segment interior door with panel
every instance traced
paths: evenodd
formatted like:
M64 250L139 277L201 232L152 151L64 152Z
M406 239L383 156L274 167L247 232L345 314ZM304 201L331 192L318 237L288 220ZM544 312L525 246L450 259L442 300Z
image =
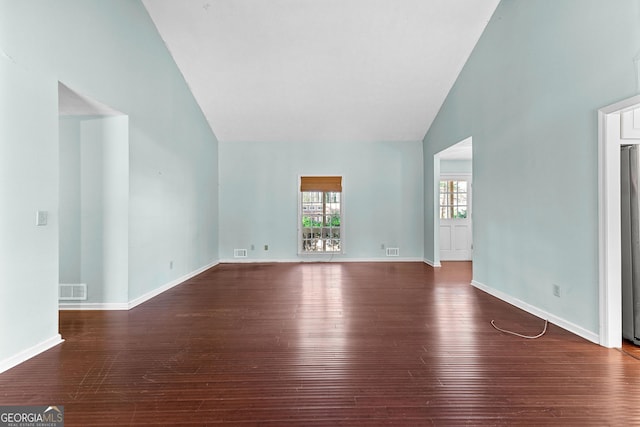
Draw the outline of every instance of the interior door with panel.
M472 259L472 232L471 209L471 176L456 175L458 176L441 176L439 184L439 218L440 260L445 261L464 261Z

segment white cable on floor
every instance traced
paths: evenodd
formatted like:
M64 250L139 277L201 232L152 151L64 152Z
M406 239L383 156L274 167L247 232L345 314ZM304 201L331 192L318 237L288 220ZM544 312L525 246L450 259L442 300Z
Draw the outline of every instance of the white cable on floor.
M524 335L514 332L503 329L502 329L497 326L496 325L494 320L491 320L491 325L496 329L499 331L510 334L520 337L528 339L534 339L542 337L546 332L547 331L548 321L549 320L545 319L545 323L543 331L537 335L533 336L528 336Z

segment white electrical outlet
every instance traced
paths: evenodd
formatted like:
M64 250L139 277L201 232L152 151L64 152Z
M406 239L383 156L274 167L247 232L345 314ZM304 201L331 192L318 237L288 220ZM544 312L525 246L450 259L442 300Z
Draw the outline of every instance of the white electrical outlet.
M47 225L48 217L48 212L46 211L37 211L36 216L36 225L39 226L43 226Z

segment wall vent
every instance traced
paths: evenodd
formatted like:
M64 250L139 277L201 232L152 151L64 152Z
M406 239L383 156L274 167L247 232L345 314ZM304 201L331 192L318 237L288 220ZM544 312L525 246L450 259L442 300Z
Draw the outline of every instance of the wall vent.
M87 300L87 285L83 283L79 284L59 284L59 300Z
M386 256L399 256L399 248L386 248Z
M246 258L247 256L247 249L234 249L234 257L237 258Z

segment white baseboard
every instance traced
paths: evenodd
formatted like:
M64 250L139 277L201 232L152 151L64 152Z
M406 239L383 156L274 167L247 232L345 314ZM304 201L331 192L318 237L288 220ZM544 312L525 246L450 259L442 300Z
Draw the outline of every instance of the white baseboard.
M441 267L441 266L440 262L436 263L432 261L427 259L423 259L422 261L426 264L432 267L437 268Z
M240 264L263 263L297 263L302 261L298 259L268 259L246 258L228 258L220 260L220 264Z
M131 309L168 290L211 268L217 265L220 262L215 261L168 283L145 294L132 300L128 304L128 309Z
M126 303L59 303L59 310L129 310L178 285L203 272L219 264L219 262L215 261L168 283Z
M331 262L351 263L360 262L423 262L423 258L401 257L366 258L343 258L337 255L333 256L327 255L318 257L308 256L305 255L294 259L264 259L236 258L224 259L220 260L220 263L227 264L252 263L308 263Z
M361 259L355 258L340 260L342 262L401 262L422 262L422 258L412 257L397 257L389 256L391 257L375 258L363 258Z
M567 320L552 314L498 290L492 288L474 280L472 280L471 285L495 297L508 303L540 318L548 320L551 323L596 344L600 343L599 335Z
M129 310L129 303L88 303L72 302L74 303L67 302L59 303L59 310Z
M60 334L56 334L56 335L38 344L0 362L0 373L4 372L45 351L63 342Z

